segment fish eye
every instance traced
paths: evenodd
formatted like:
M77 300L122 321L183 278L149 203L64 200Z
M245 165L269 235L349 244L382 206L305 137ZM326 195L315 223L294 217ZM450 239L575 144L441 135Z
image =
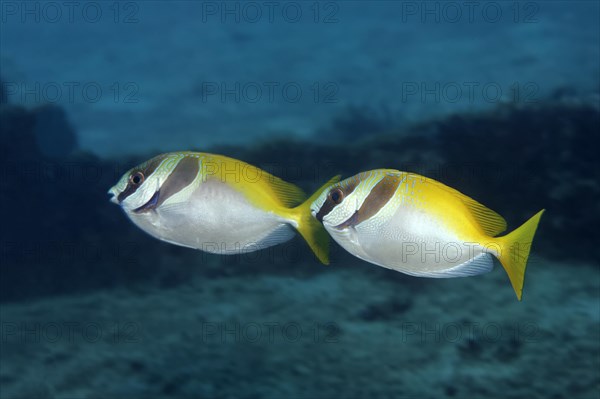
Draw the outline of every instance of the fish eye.
M131 175L129 180L132 185L137 186L143 183L144 179L145 179L144 175L141 171L137 171Z
M329 194L329 198L333 203L337 205L341 203L344 199L344 195L343 191L339 188L334 188L336 189L331 190Z

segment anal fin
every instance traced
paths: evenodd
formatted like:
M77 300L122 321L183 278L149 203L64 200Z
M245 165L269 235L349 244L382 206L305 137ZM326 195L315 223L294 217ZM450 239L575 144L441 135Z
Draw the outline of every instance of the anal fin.
M422 277L437 278L446 278L465 277L483 274L489 272L493 269L493 257L487 253L483 253L463 263L448 269L436 271L432 271L412 273L413 275Z
M295 230L288 224L281 224L273 230L263 238L249 245L246 245L246 250L242 250L242 252L250 252L266 248L285 242L289 240L295 236Z

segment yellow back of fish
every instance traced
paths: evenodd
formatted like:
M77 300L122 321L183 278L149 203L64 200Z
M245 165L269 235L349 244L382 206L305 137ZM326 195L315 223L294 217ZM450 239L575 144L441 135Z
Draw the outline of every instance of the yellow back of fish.
M489 237L493 237L506 230L506 221L500 215L476 201L454 189L432 179L412 173L407 173L406 184L410 189L415 198L417 205L426 212L434 214L453 231L466 241L471 240L479 240Z
M254 205L261 209L278 213L284 209L299 205L306 197L305 193L300 188L277 177L257 167L242 161L220 155L203 153L202 172L205 179L215 179L227 184L241 193Z

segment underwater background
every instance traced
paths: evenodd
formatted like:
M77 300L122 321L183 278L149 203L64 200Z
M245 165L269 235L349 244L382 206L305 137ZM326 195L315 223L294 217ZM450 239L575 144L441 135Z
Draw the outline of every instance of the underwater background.
M410 397L600 398L600 216L600 7L597 1L454 1L286 2L98 1L82 2L2 1L0 39L0 200L0 398L311 398ZM336 173L346 177L377 167L417 172L458 189L506 217L510 231L545 207L528 265L522 302L517 301L504 270L498 263L491 273L463 279L423 279L404 275L354 258L332 242L330 266L320 265L301 238L259 252L229 256L212 255L160 242L136 228L105 194L127 169L160 153L175 150L214 152L246 161L312 192Z

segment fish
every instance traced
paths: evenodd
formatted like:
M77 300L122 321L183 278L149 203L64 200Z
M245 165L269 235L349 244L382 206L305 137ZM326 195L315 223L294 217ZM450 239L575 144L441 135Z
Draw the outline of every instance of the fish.
M108 192L112 202L118 204L133 223L148 234L162 241L211 253L228 255L252 252L290 240L298 231L320 261L325 264L329 263L329 237L322 225L310 213L310 206L321 190L338 181L340 176L334 177L307 199L305 193L298 187L245 162L221 155L198 152L185 151L161 154L127 171Z
M498 259L507 273L518 300L522 298L525 271L534 235L544 210L540 211L518 228L506 235L498 236L508 228L505 219L497 213L458 191L432 179L417 174L390 169L377 169L360 173L352 177L333 184L321 193L311 206L311 214L323 224L326 230L340 246L353 255L373 264L414 276L436 278L466 277L482 274L492 270L494 257Z

